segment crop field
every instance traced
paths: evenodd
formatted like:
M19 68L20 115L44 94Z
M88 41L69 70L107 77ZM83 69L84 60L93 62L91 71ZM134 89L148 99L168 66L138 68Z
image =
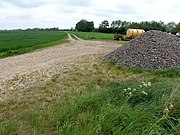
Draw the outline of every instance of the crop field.
M12 56L28 52L44 47L60 43L65 42L65 39L67 39L67 34L64 32L37 32L19 31L1 31L0 34L0 58L3 58L8 56Z
M53 76L46 86L33 88L29 90L28 97L18 100L10 101L6 103L2 103L0 107L3 111L3 117L0 121L0 134L49 134L72 135L112 135L110 134L119 135L144 135L167 134L180 135L180 122L179 118L180 112L180 94L179 87L180 75L178 70L161 71L146 71L138 69L129 69L115 66L114 63L102 63L99 55L92 55L90 56L86 56L75 62L75 67L66 66L66 75L62 78L59 74Z
M112 41L113 39L114 34L101 33L95 32L71 32L78 37L83 39L86 40L108 40Z

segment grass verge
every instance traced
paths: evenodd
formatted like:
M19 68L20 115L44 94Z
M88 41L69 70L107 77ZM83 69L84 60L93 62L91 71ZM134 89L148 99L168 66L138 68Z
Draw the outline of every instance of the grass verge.
M112 134L116 135L123 134L121 135L158 134L180 134L180 79L178 76L174 77L168 76L161 76L148 72L133 72L132 70L120 68L108 63L102 63L96 55L91 55L77 61L75 64L71 64L72 67L67 68L63 75L55 75L49 83L45 87L41 87L28 90L35 93L27 99L20 99L7 102L0 106L3 109L0 130L0 134L45 134L84 135L86 134L91 135L98 134L110 135ZM35 96L35 94L39 94L39 96Z

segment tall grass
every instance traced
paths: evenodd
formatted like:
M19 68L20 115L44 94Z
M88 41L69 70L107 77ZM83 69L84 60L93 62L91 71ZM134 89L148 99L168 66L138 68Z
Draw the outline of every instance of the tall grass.
M65 103L57 105L56 110L59 113L57 122L54 128L54 134L73 134L75 135L82 134L106 134L125 135L154 134L179 134L179 123L180 107L179 105L180 101L180 97L174 95L171 97L172 93L179 95L180 92L175 90L173 85L169 85L172 81L165 81L163 82L159 80L161 82L153 82L151 86L139 87L140 82L133 81L119 82L111 82L105 87L99 91L92 92L79 96ZM127 89L132 90L131 94L127 93ZM165 112L167 107L169 110ZM132 91L135 89L137 91Z
M46 47L55 44L63 42L65 42L66 37L67 39L67 34L64 32L37 32L19 31L1 31L0 34L0 58L4 58L4 57L16 55L28 52L35 50L39 48Z

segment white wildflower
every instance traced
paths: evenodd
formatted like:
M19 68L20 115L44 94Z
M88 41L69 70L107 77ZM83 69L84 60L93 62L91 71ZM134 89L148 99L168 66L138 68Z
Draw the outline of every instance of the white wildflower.
M166 114L166 117L169 113L170 112L168 108L166 107L163 112L165 116Z
M169 107L170 111L173 107L173 106L170 102Z
M131 90L131 88L128 88L128 90Z
M151 86L151 82L148 82L148 86Z
M163 110L166 112L169 112L169 109L167 107Z
M128 89L124 89L124 92L128 91L126 90Z
M132 92L129 92L129 95L132 96Z
M142 90L142 94L146 95L147 97L148 93L144 91L143 91Z
M146 83L142 84L146 87L148 86Z
M140 85L139 84L140 88L144 87L141 85Z
M133 91L134 92L137 90L134 88Z

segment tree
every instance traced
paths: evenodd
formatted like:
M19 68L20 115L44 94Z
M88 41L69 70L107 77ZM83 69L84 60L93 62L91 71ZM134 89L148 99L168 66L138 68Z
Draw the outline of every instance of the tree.
M89 22L88 21L83 19L84 20L81 20L77 23L75 28L79 31L86 32L90 32L94 30L94 25L93 21Z
M113 31L111 30L113 29L109 28L109 22L106 20L104 20L99 26L99 32L110 33Z
M111 27L114 28L120 28L122 25L122 21L120 20L115 20L117 21L113 21L111 24Z
M126 21L116 20L117 21L113 21L111 24L111 28L113 32L114 33L118 33L125 34L131 23Z
M180 21L176 26L175 30L176 32L180 32Z
M104 28L108 28L109 26L109 22L106 20L104 20L100 25L99 27Z
M87 30L88 32L92 32L94 29L94 22L92 20L91 22L87 22Z
M111 23L111 28L114 34L115 33L120 33L120 30L119 30L122 25L122 21L120 20L116 20Z
M175 22L169 22L166 26L166 28L165 28L167 32L169 32L173 33L175 30L176 26Z

